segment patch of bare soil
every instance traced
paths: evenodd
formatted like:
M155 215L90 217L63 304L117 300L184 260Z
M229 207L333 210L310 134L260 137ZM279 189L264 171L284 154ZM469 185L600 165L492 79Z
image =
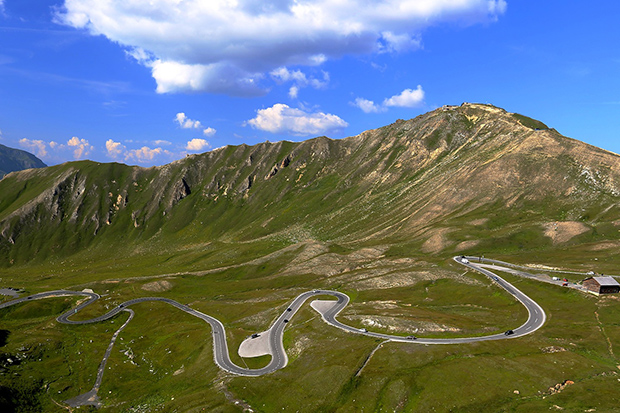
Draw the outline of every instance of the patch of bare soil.
M565 348L557 346L549 346L541 349L542 352L546 354L562 352L565 352L566 350Z
M440 278L435 274L424 271L418 272L406 272L392 273L360 279L357 281L350 282L351 287L357 290L390 289L390 288L411 286L422 280L434 280Z
M388 247L384 247L364 248L353 252L347 255L332 253L326 253L327 249L320 244L310 244L287 267L283 273L290 274L309 273L321 275L331 276L363 268L365 268L370 265L375 265L383 256Z
M603 242L593 245L589 247L589 250L594 251L598 251L610 249L616 249L620 247L620 242L617 242L610 241L606 242Z
M421 248L422 252L431 254L440 252L450 245L449 241L446 236L449 232L449 229L437 229L424 243Z
M475 220L469 222L469 224L474 226L478 226L486 224L489 220L489 218L483 218Z
M543 225L545 229L545 236L550 237L552 240L553 244L560 244L568 241L574 237L588 231L589 229L585 224L578 222L572 221L558 222L560 221L548 223Z
M392 333L418 333L455 332L461 331L458 328L426 321L414 321L404 318L400 318L387 316L371 315L346 315L341 318L351 321L357 321L370 329L377 328L385 329Z
M173 286L174 285L170 282L166 280L159 280L161 281L156 281L144 284L141 288L143 290L151 292L162 292L170 290Z
M464 241L460 243L455 247L455 251L458 252L470 249L476 247L480 242L480 240L471 240L467 241Z
M311 339L305 336L301 336L296 340L291 347L287 349L287 354L288 352L289 357L293 358L297 357L304 352L304 350L308 348L311 344Z

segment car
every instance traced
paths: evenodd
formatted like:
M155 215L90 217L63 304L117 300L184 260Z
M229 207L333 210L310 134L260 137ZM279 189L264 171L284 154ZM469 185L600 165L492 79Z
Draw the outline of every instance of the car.
M568 282L568 279L566 278L563 279L564 282Z
M288 319L284 319L284 323L288 323L290 321Z
M409 336L408 336L405 338L411 340L415 340L418 338L412 335Z
M289 307L289 309L288 307L286 311L290 312L291 311L293 310Z
M254 339L260 336L259 334L255 333L251 335L251 338Z
M367 332L367 329L366 328L362 328L358 331L365 333Z
M568 282L563 282L562 286L568 286L569 285Z
M27 297L27 299L32 299L32 297Z
M508 330L504 333L506 336L513 335L514 333L514 331L512 330Z
M493 276L493 278L495 281L499 281L498 277L497 276Z

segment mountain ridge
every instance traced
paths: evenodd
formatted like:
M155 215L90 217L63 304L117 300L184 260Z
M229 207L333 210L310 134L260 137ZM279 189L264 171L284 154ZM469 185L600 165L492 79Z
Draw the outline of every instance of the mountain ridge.
M307 239L325 243L373 242L389 239L395 243L407 242L432 253L455 251L456 247L430 248L433 238L444 244L481 246L493 242L523 245L510 239L530 230L534 246L548 243L535 227L554 220L581 222L598 236L611 236L610 223L620 219L617 201L620 194L620 156L564 136L536 120L489 105L467 103L460 106L444 106L410 120L404 120L340 140L319 137L300 142L285 141L224 147L202 154L193 155L166 165L150 168L85 161L68 163L50 168L9 174L0 184L0 190L8 195L0 201L0 263L25 262L55 254L69 255L97 244L104 246L120 240L136 246L149 242L164 242L181 248L187 242L222 240L243 242L270 237L290 245ZM492 213L506 226L502 230L491 221L475 227L471 236L464 233L462 224ZM521 215L523 228L517 228L514 220ZM484 239L474 245L474 238Z
M8 147L4 145L0 144L0 179L10 172L20 171L25 169L38 168L45 168L47 165L34 155L26 151Z

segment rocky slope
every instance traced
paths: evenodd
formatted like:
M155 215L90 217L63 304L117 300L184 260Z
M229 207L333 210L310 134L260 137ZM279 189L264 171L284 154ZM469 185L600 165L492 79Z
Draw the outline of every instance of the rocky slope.
M118 164L102 164L86 161L9 174L0 183L0 265L4 266L71 254L89 248L105 250L122 243L125 254L155 241L164 241L171 251L183 249L186 244L216 241L243 242L270 238L289 245L301 242L409 245L426 253L451 253L480 248L492 249L547 248L555 244L617 238L620 215L620 156L563 136L538 121L488 105L466 104L458 107L446 106L407 121L399 120L394 124L339 141L321 137L298 143L284 142L230 146L199 155L194 155L165 166L145 169Z
M28 152L8 147L0 144L0 179L8 173L32 168L42 168L47 166L42 161L32 154Z

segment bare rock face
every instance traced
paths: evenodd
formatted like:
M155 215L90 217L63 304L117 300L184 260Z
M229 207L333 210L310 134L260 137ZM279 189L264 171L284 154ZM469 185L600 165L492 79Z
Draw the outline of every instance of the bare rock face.
M90 246L96 238L101 248L118 241L118 233L135 243L145 243L156 234L163 238L185 228L196 243L212 241L205 236L244 240L274 236L291 243L314 240L364 241L390 239L417 243L417 249L430 254L448 254L485 246L476 235L494 238L516 248L528 248L517 234L525 229L541 243L550 246L577 241L598 226L620 221L620 156L565 137L536 120L489 105L465 104L444 107L416 117L340 140L319 137L301 142L279 142L224 147L201 155L194 155L161 167L143 168L83 161L41 169L10 173L0 183L0 265L33 259L42 254L72 254ZM499 224L508 235L494 234ZM462 237L463 225L472 236Z
M191 190L186 181L183 177L174 187L173 189L172 202L173 204L178 202L186 197L191 194Z

